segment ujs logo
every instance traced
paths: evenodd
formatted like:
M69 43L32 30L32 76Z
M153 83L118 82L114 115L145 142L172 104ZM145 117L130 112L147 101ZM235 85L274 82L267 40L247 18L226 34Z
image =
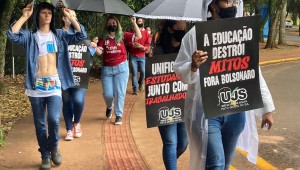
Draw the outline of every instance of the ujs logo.
M74 79L75 85L79 86L81 81L81 80L80 76L78 76L74 75Z
M238 101L246 100L248 96L247 91L245 88L241 88L237 87L233 90L228 87L222 87L218 92L219 103L218 106L221 104L229 104L233 106L236 106Z
M173 107L171 109L167 107L163 107L158 110L159 114L159 120L165 122L165 123L177 121L181 120L181 117L182 113L181 108L177 108Z

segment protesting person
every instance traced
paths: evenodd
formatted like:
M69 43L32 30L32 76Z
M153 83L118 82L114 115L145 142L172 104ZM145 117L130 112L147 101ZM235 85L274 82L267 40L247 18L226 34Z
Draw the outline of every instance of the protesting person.
M78 87L73 87L63 90L62 89L63 110L63 114L65 122L67 133L64 139L67 141L71 141L75 138L74 137L78 138L82 136L82 130L80 122L84 107L85 96L86 92L87 89ZM71 33L75 33L73 28L71 28L71 22L66 16L62 16L63 24L63 30L68 32ZM75 11L71 10L70 11L70 12L73 18L77 19L77 17ZM94 43L94 47L96 47L96 43Z
M149 33L149 41L150 45L147 51L146 52L146 57L150 57L153 56L153 48L151 44L152 40L152 37L153 35L151 31L151 27L149 26L145 26L145 30Z
M87 37L84 27L78 23L71 13L70 9L64 8L62 10L63 14L69 19L75 29L75 33L69 33L60 29L55 29L54 24L54 7L52 4L45 2L41 2L34 8L33 4L29 4L23 9L23 13L19 20L10 27L7 33L7 37L12 41L23 46L26 50L26 78L25 82L26 94L29 98L31 104L37 138L41 154L42 162L40 169L51 169L51 160L56 165L60 165L62 161L62 157L58 147L59 134L60 116L62 104L61 94L61 90L65 90L75 85L69 57L68 56L68 44L77 42ZM25 30L21 29L22 25L29 19L33 12L34 11L33 19L34 25L34 30Z
M159 38L159 36L161 32L161 25L163 25L164 21L162 20L160 24L160 26L158 26L158 30L153 34L151 34L150 48L149 46L150 50L148 56L148 57L152 57L153 55L153 50L157 45L157 41Z
M93 42L97 44L99 40L98 36L96 36L92 39L92 43Z
M174 65L174 70L179 77L181 81L189 85L185 105L185 122L187 127L190 147L190 169L195 170L201 169L210 170L228 170L232 160L238 139L244 129L245 123L251 121L255 123L252 118L254 115L253 111L247 111L247 115L243 112L207 119L206 120L201 96L199 67L205 62L210 54L197 48L196 35L196 30L194 26L186 35L183 39L180 50ZM212 20L216 19L231 18L235 17L239 6L240 5L238 0L213 0L209 7L212 14ZM272 113L275 109L271 95L267 86L260 72L259 73L259 77L260 87L264 108L255 111L262 111L262 126L268 124L270 129L273 123ZM246 137L251 137L258 138L256 129L252 129L253 131ZM253 127L256 128L255 124Z
M144 29L144 21L142 18L138 18L137 21L137 26L139 27L142 37L142 38L132 43L129 43L129 51L128 49L131 64L132 68L132 83L133 93L134 95L138 95L138 91L143 91L144 87L143 83L145 78L145 64L146 58L145 60L146 54L146 50L147 52L150 46L149 35L148 31ZM138 70L140 74L138 79Z
M103 96L107 107L106 112L106 116L109 120L112 116L112 108L114 105L114 111L116 116L115 123L117 125L122 125L122 117L124 109L124 105L126 92L129 75L129 69L127 59L127 53L124 42L129 43L133 43L142 37L139 27L137 26L135 17L132 17L131 20L135 33L123 32L119 21L116 17L111 15L107 19L105 25L105 31L103 36L98 43L97 51L96 54L99 55L103 54L103 66L101 70L101 79L103 91Z
M185 151L187 147L188 142L185 124L184 122L179 122L181 123L176 123L162 126L158 126L159 131L163 142L163 147L162 152L164 164L167 170L177 170L177 160ZM157 41L157 46L153 50L153 56L158 55L172 53L176 53L179 51L182 38L185 34L187 25L185 21L176 21L166 20L162 29L160 33L159 38Z
M145 30L147 31L150 36L151 34L151 27L147 25L146 27L145 25Z

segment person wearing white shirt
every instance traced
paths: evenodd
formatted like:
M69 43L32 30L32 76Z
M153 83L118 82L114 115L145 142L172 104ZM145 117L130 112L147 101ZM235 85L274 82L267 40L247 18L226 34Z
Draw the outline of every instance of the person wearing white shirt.
M199 67L205 62L208 57L208 53L197 49L196 34L196 30L194 26L185 36L182 41L181 47L173 67L175 72L181 81L189 85L188 88L185 104L185 124L186 122L190 151L190 170L202 169L209 170L225 170L229 169L230 164L232 160L237 143L244 149L249 152L248 160L253 163L256 163L258 146L258 138L254 115L259 114L262 118L262 126L267 123L270 129L273 123L272 113L275 109L273 101L269 90L260 71L259 72L260 87L264 108L223 116L222 116L206 120L202 101L200 85L200 76ZM211 19L231 18L236 16L237 11L241 11L241 9L237 10L240 4L239 0L214 0L209 4L209 9L211 13Z

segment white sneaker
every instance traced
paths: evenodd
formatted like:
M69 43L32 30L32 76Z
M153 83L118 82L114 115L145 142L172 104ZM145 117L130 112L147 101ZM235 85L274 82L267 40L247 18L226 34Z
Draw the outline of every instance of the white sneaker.
M65 141L71 141L75 138L73 138L73 134L72 130L68 130L66 136L65 137Z
M82 136L82 132L80 123L74 123L74 130L73 134L74 132L74 137L79 138Z

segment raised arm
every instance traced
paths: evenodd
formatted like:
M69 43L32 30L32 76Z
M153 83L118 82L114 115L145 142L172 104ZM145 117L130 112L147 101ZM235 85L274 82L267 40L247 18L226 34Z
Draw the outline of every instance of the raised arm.
M76 17L72 15L71 10L67 8L63 8L64 17L65 15L70 21L76 31L81 32L81 29Z
M32 14L33 12L33 6L31 3L29 4L22 10L23 12L22 16L20 18L12 27L12 32L15 33L19 32L22 26L28 19Z
M133 28L135 32L135 40L141 39L142 37L141 31L140 30L136 23L136 18L134 17L132 17L131 20L133 27Z

